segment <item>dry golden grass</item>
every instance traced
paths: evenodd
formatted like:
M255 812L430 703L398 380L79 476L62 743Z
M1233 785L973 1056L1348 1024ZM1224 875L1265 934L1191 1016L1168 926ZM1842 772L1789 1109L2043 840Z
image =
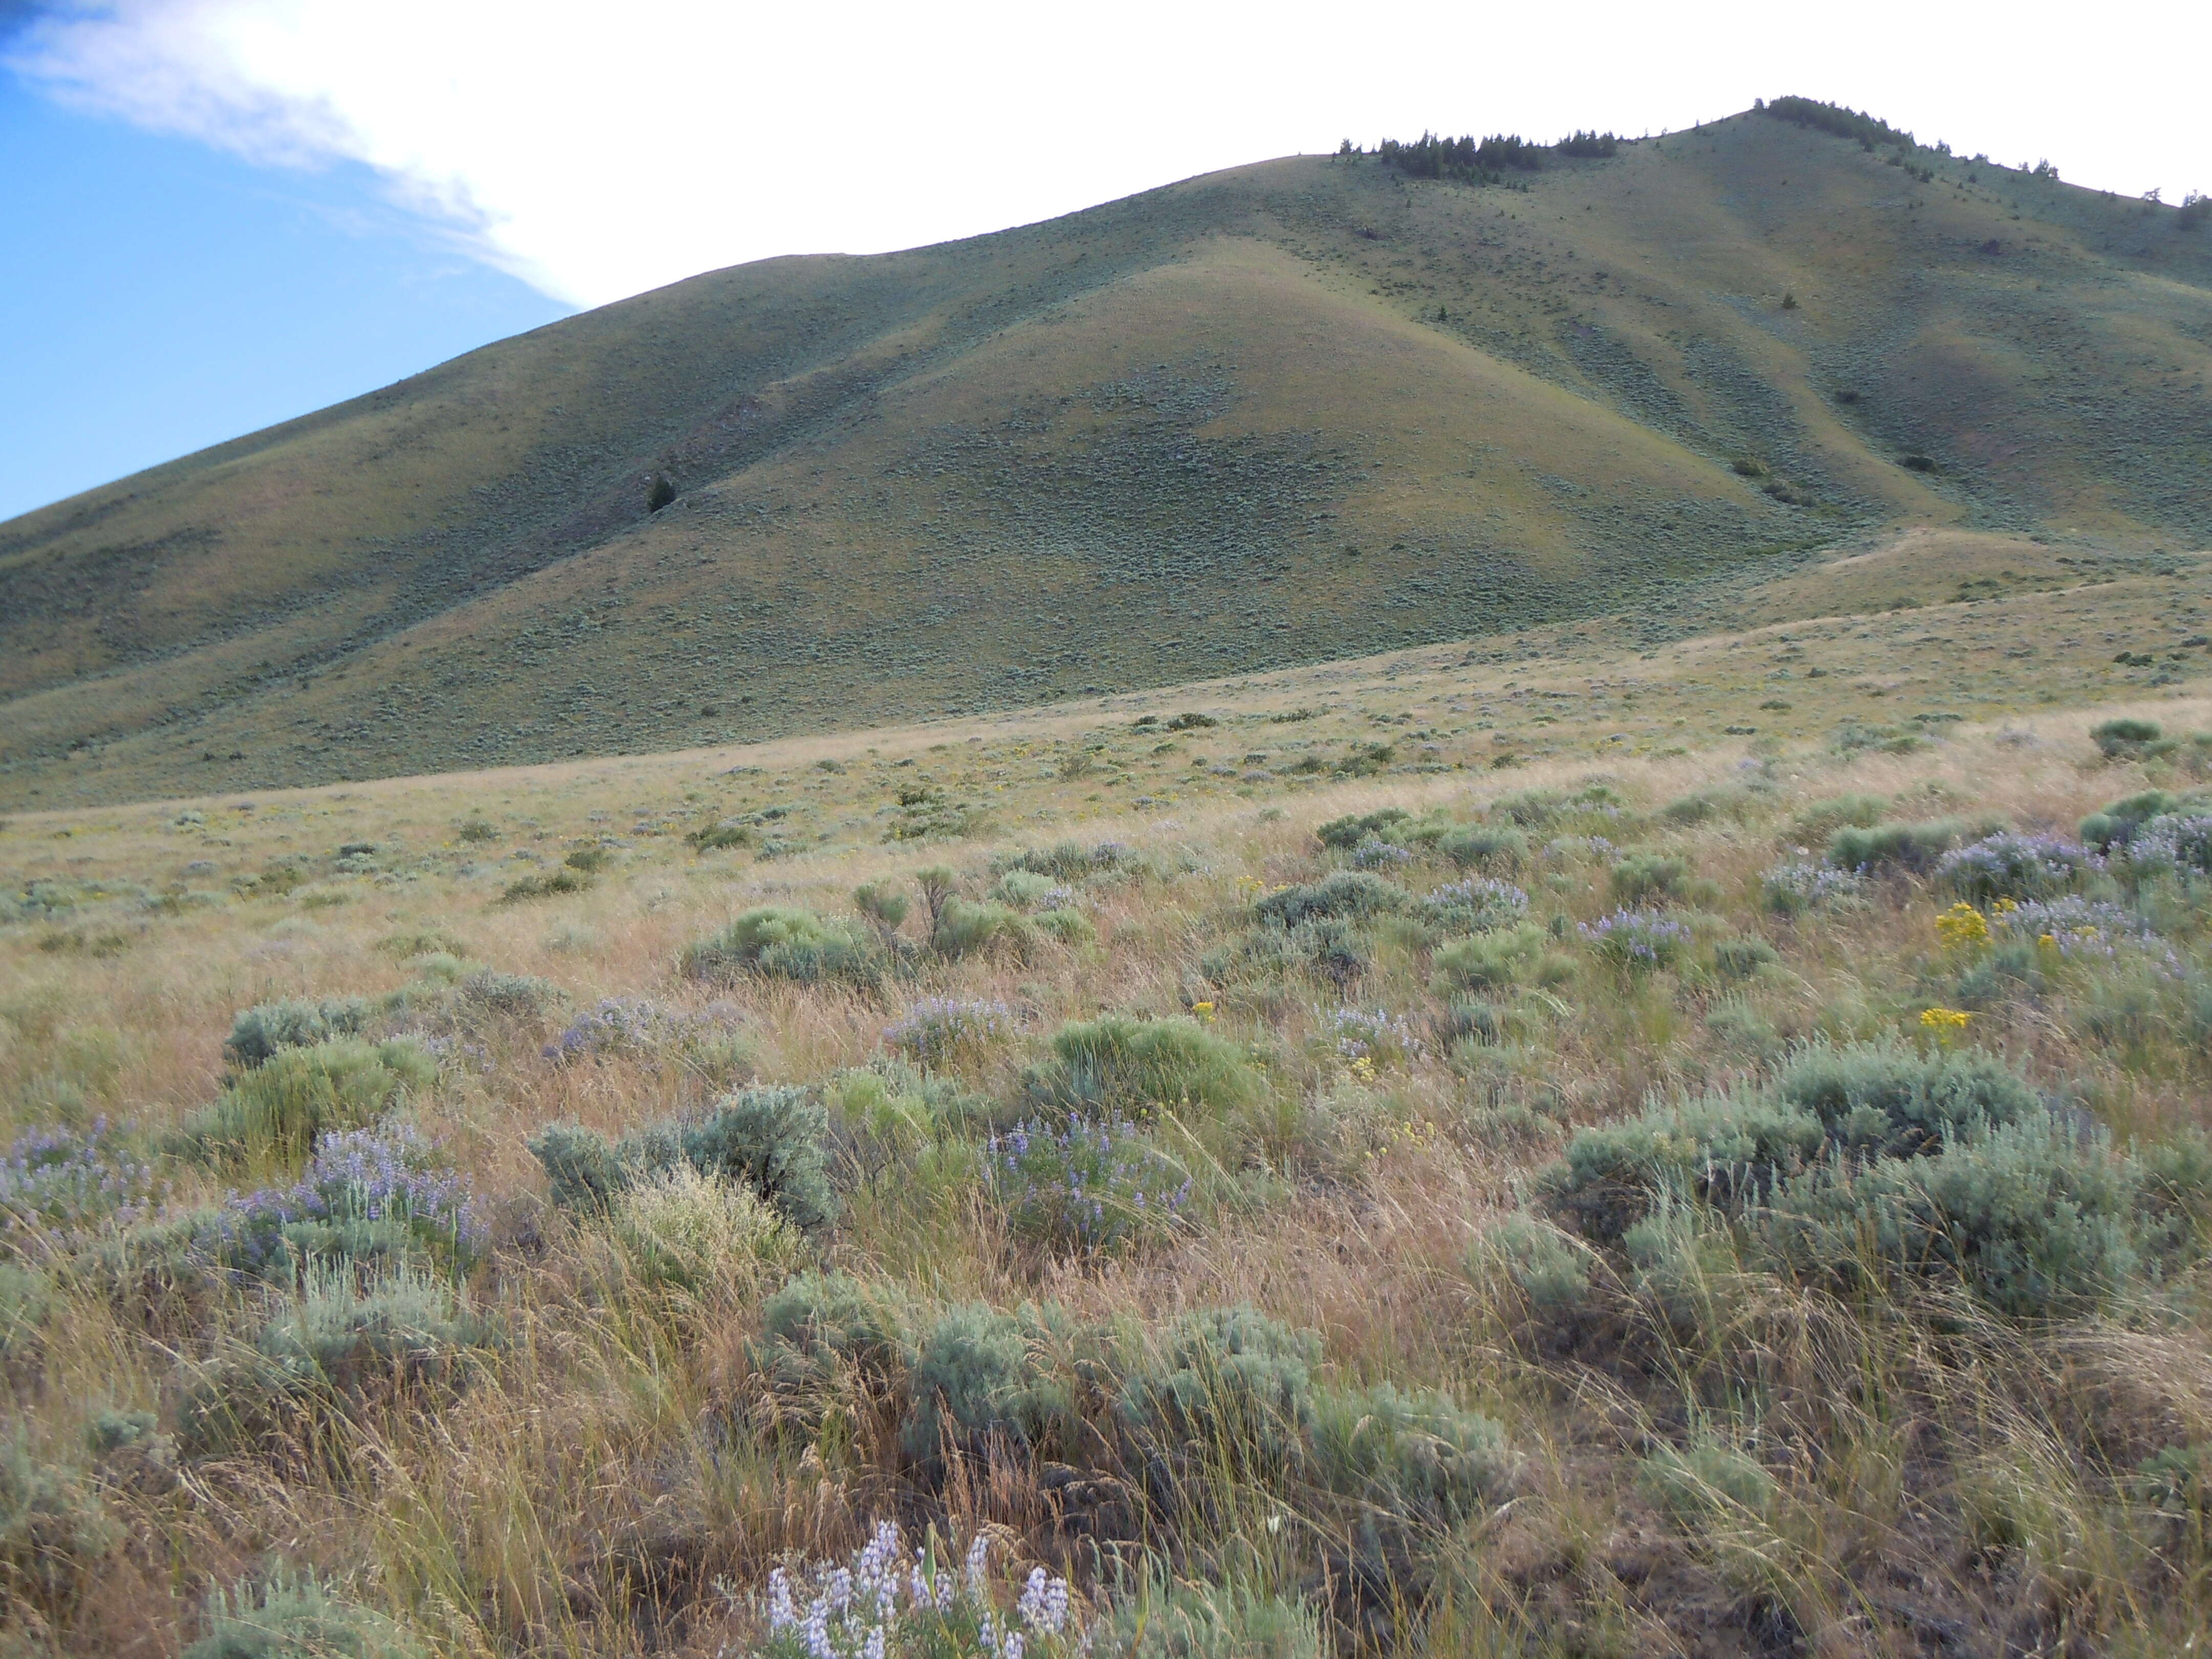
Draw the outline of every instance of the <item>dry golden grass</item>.
M1971 811L2061 830L2151 775L2098 757L2087 730L2122 708L2181 731L2212 726L2212 701L2172 688L2113 688L2109 651L2059 647L2050 612L2081 631L2136 629L2191 574L1686 643L1645 661L1560 639L1541 661L1473 665L1441 651L1073 709L739 750L15 818L0 836L7 892L64 883L79 900L0 930L0 1096L8 1132L106 1113L158 1139L218 1091L233 1014L277 997L383 994L417 978L414 946L443 935L476 963L551 981L579 1010L610 996L735 1012L757 1081L816 1085L883 1055L884 1027L924 994L1004 1002L1020 1034L959 1066L963 1085L1010 1109L1055 1029L1105 1011L1200 1018L1267 1060L1267 1104L1231 1127L1163 1121L1160 1137L1212 1164L1197 1224L1129 1255L1054 1256L1013 1236L1001 1205L942 1150L872 1152L836 1126L846 1217L807 1249L918 1304L1046 1302L1140 1345L1184 1310L1247 1304L1321 1333L1328 1378L1443 1389L1504 1423L1517 1467L1510 1498L1421 1545L1392 1595L1364 1601L1343 1574L1357 1541L1341 1508L1230 1482L1205 1514L1102 1540L1039 1466L1002 1456L927 1474L900 1449L896 1402L855 1395L796 1439L761 1434L760 1302L779 1275L734 1271L681 1292L647 1279L614 1231L550 1211L526 1136L556 1119L617 1133L704 1105L712 1085L655 1054L560 1066L538 1053L568 1016L485 1022L412 1117L475 1182L496 1242L469 1290L501 1332L464 1386L446 1395L396 1384L291 1424L288 1441L127 1473L80 1449L97 1411L147 1410L173 1431L185 1389L254 1330L275 1291L147 1285L17 1235L9 1248L47 1275L54 1307L6 1347L7 1412L33 1458L89 1481L121 1530L66 1598L3 1588L7 1652L174 1653L196 1633L204 1591L285 1559L403 1619L441 1655L714 1653L752 1629L714 1586L756 1587L775 1559L848 1549L881 1514L957 1528L988 1522L1094 1585L1103 1543L1146 1544L1176 1567L1317 1598L1343 1645L1495 1654L2172 1652L2212 1613L2203 1537L2130 1497L2125 1474L2154 1449L2212 1439L2212 1355L2190 1276L2154 1316L2129 1309L2055 1328L2021 1327L1949 1291L1843 1301L1743 1263L1716 1270L1704 1316L1682 1328L1614 1267L1577 1333L1534 1321L1480 1246L1576 1127L1634 1111L1650 1093L1755 1077L1767 1054L1712 1018L1741 1007L1782 1043L1903 1031L1956 980L1931 927L1946 897L1916 882L1885 885L1865 909L1791 922L1761 909L1759 882L1810 803L1848 791L1884 797L1899 818ZM1520 1008L1521 1038L1362 1073L1329 1048L1321 1023L1340 994L1319 981L1216 987L1200 963L1244 926L1253 895L1328 868L1313 826L1388 805L1474 820L1510 791L1571 788L1600 775L1626 805L1621 841L1684 857L1717 893L1705 908L1771 942L1779 961L1749 979L1614 974L1576 945L1573 927L1609 909L1603 860L1568 849L1523 872L1538 921L1560 916L1574 976ZM1097 940L933 959L884 991L682 978L683 948L763 902L849 915L852 888L941 863L980 896L994 853L1069 838L1127 842L1157 873L1084 893ZM2144 1145L2211 1127L2201 1048L2101 1040L2079 1017L2092 985L1978 1010L1972 1037ZM1881 704L1845 673L1933 623L1976 635L1971 672L1900 659L1891 678L1988 702L1914 751L1837 753L1801 739ZM1500 770L1476 708L1633 676L1700 710L1697 726L1614 744L1615 708L1561 717ZM1707 1437L1747 1449L1771 1474L1773 1500L1680 1519L1638 1474L1655 1449ZM1782 631L1824 675L1793 732L1714 747L1719 720L1745 716ZM1430 1019L1441 1011L1424 949L1383 936L1350 1001ZM1297 776L1284 763L1400 733L1401 714L1436 738L1376 777ZM583 893L503 902L506 884L589 841L614 858ZM684 831L775 804L786 854L693 853ZM915 816L892 792L912 781L974 815L969 836L885 841ZM218 1200L223 1176L169 1159L173 1206ZM1222 722L1173 735L1129 722L1187 707ZM1700 789L1724 798L1716 816L1678 824L1660 809ZM2032 682L1993 648L2013 637L2039 641ZM1267 750L1224 778L1183 763ZM242 884L292 859L294 883Z

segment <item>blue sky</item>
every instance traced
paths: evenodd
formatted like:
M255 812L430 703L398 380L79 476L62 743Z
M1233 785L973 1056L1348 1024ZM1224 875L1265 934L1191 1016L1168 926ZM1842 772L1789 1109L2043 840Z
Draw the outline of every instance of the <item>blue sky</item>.
M342 161L310 170L259 167L197 142L60 107L0 74L0 520L140 469L379 387L500 337L543 325L574 310L456 247L434 225L394 208L368 167Z

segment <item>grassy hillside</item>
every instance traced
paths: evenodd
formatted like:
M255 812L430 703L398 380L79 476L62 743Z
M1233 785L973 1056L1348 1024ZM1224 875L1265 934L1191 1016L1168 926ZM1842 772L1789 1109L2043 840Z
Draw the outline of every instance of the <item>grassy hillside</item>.
M1620 611L1650 617L1701 577L1747 580L1871 529L1911 525L2045 533L2080 551L2149 555L2210 529L2199 480L2212 453L2212 236L2163 210L1921 150L1903 154L1751 114L1595 159L1556 158L1510 189L1405 178L1371 158L1281 160L1193 180L1048 223L895 256L774 260L709 275L491 347L378 394L174 463L0 526L0 803L52 805L730 741L1139 687ZM648 514L648 488L665 476L677 498Z
M975 1653L987 1610L1042 1656L1536 1656L2180 1653L2211 1620L2212 1131L2212 702L2205 684L2212 557L2106 558L1984 531L1929 528L1806 565L1758 589L1686 590L1670 617L1582 623L1146 693L738 747L12 816L0 852L0 1651L50 1656L803 1655L770 1574L790 1573L798 1616L882 1522L932 1551L946 1601L917 1610L903 1554L884 1659Z

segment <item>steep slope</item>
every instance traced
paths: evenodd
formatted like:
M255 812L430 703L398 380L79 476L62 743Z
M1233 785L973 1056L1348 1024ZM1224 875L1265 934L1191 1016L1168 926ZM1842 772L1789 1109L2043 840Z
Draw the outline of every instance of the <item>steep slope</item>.
M1748 115L1592 161L1558 161L1509 189L1407 179L1370 160L1285 159L1194 180L1048 223L890 257L781 259L715 273L505 342L374 395L88 493L0 527L0 800L40 805L726 740L1194 678L1627 609L1658 637L1686 580L1755 576L1871 525L1956 524L2149 545L2212 529L2212 239L2163 211L1923 151L1904 155ZM647 485L665 474L678 499L650 514Z

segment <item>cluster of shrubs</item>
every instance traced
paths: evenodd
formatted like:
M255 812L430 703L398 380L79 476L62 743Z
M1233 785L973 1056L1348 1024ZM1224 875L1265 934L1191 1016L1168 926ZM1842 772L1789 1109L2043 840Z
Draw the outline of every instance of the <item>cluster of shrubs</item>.
M952 961L1003 947L1021 954L1040 938L1077 945L1096 938L1095 927L1079 908L1074 882L1123 878L1146 867L1127 848L1109 842L1088 849L1073 846L1018 854L998 863L996 879L985 897L964 896L952 871L936 866L916 872L914 897L889 883L866 883L854 891L855 919L833 918L797 907L761 907L744 912L716 934L688 948L682 969L690 977L717 981L748 975L810 984L836 983L872 989L914 966L921 956ZM901 933L911 915L919 921L919 943Z
M609 1212L629 1190L682 1168L748 1188L794 1227L810 1231L833 1222L842 1206L827 1174L828 1114L815 1090L785 1086L742 1089L696 1116L658 1121L614 1141L580 1125L549 1124L529 1139L528 1147L544 1169L556 1204L574 1209Z
M1347 1510L1392 1528L1449 1525L1502 1496L1513 1479L1512 1456L1499 1425L1442 1395L1319 1381L1319 1339L1247 1308L1200 1309L1146 1335L1079 1322L1055 1304L1026 1304L1011 1312L966 1303L926 1312L889 1289L835 1274L806 1272L768 1298L759 1351L761 1428L811 1425L834 1400L868 1400L897 1419L899 1443L915 1478L935 1483L954 1462L1016 1456L1093 1471L1108 1490L1133 1486L1169 1527L1212 1501L1224 1481L1314 1486ZM1133 1535L1141 1516L1127 1512L1088 1517L1102 1535Z
M2212 1215L2212 1149L2191 1142L2142 1159L2121 1151L2080 1115L2040 1092L1999 1058L1978 1050L1922 1052L1894 1042L1805 1048L1759 1081L1717 1094L1656 1100L1635 1118L1580 1132L1540 1183L1539 1205L1595 1249L1619 1252L1649 1278L1654 1262L1717 1236L1737 1255L1768 1270L1842 1289L1954 1286L2014 1318L2076 1316L2155 1286L2182 1257L2194 1257L2198 1227ZM1554 1248L1524 1251L1524 1288L1553 1305L1571 1305L1589 1273Z

